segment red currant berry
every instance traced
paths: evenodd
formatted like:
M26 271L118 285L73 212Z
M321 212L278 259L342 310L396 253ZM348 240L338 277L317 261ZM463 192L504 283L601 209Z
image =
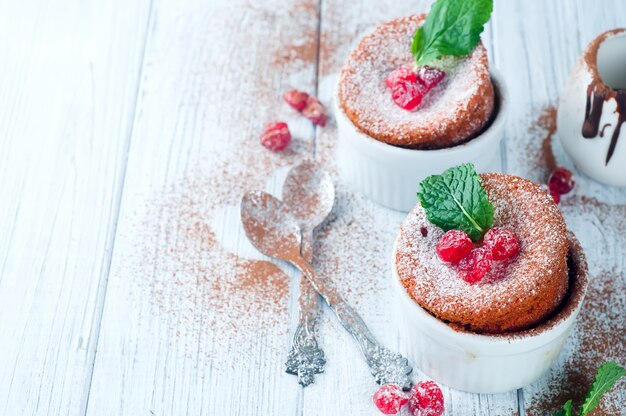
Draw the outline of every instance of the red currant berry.
M327 115L324 107L317 98L311 96L310 95L306 101L306 104L301 113L308 119L315 124L324 127L327 121Z
M295 89L289 91L284 95L284 99L291 107L300 112L302 112L305 107L307 103L309 96L306 92Z
M543 190L552 197L553 201L557 204L560 202L561 196L561 195L557 193L550 190L547 185L541 185L541 189Z
M399 67L390 73L385 80L385 82L388 88L392 89L397 82L402 81L413 83L417 83L417 74L413 70L408 67Z
M430 91L434 87L445 77L445 72L439 69L432 67L424 66L419 68L417 75L418 80L426 89L426 91Z
M397 414L402 406L409 400L406 394L402 391L398 385L394 384L388 384L380 386L373 396L374 403L383 414Z
M463 258L459 261L458 266L462 279L469 283L475 283L481 280L491 267L493 259L491 248L487 246L483 246L478 248L474 248Z
M393 86L392 93L392 98L395 103L402 108L409 111L415 110L422 100L424 94L423 87L417 83L413 83L404 81L399 81Z
M411 395L408 404L411 415L416 416L439 416L443 414L444 410L444 404L443 393L437 384L432 381L421 381L411 388Z
M569 193L574 187L575 183L572 172L567 169L563 167L558 167L551 173L547 183L549 188L551 192L556 193L563 195Z
M519 251L519 241L514 232L509 229L500 227L493 227L487 231L484 237L484 244L490 248L492 252L493 260L504 260L512 257Z
M436 251L441 261L454 263L460 260L468 254L472 248L472 242L469 236L464 232L460 230L449 230L440 239L436 246Z
M291 142L291 135L287 124L283 122L275 122L266 126L260 138L261 144L269 150L274 152L282 150Z

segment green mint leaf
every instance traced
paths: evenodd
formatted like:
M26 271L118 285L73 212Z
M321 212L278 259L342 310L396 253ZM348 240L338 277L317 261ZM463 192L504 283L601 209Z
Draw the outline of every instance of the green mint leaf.
M446 231L453 229L461 230L468 234L473 241L478 241L482 236L493 224L493 207L487 198L486 192L482 186L473 164L469 163L448 169L443 174L430 176L421 182L418 197L429 221Z
M564 405L563 408L556 412L555 412L553 416L573 416L572 411L572 400L568 400Z
M478 43L485 24L489 20L493 7L493 0L437 0L432 6L423 24L416 32L411 46L411 50L416 60L417 65L424 65L443 56L464 56L470 53Z
M607 362L600 366L599 368L592 385L588 392L584 403L581 410L581 416L585 415L592 411L598 404L603 394L610 390L619 378L626 375L626 370L614 362Z

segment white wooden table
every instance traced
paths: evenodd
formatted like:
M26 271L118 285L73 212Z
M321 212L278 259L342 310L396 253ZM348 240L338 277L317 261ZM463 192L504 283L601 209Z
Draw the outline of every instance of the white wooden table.
M237 204L244 190L263 189L278 194L286 169L304 159L316 159L331 171L338 187L338 201L332 219L317 236L315 267L335 278L381 340L392 348L398 345L387 267L390 248L403 215L377 206L340 184L334 160L336 127L316 128L282 104L282 93L293 86L316 94L330 106L337 71L358 35L391 17L428 10L428 2L309 0L204 0L12 1L0 1L0 411L1 415L343 415L378 414L370 401L375 386L352 341L326 312L319 339L328 357L326 372L304 390L282 368L297 315L297 273L285 266L267 265L248 243L239 225ZM541 382L504 395L475 395L444 389L447 415L543 415L573 396L581 398L597 366L606 359L625 360L626 191L602 186L579 174L576 195L562 205L569 227L577 233L587 251L594 280L582 318L554 369ZM598 33L626 24L626 3L618 0L499 0L483 37L492 63L508 81L513 107L501 152L501 170L545 181L545 173L538 156L544 131L532 128L543 107L554 104L567 74L582 48ZM262 125L275 119L289 121L296 140L285 154L270 154L257 144ZM600 414L625 414L626 385L623 381L604 399ZM573 167L555 142L558 163ZM262 276L249 273L265 264Z

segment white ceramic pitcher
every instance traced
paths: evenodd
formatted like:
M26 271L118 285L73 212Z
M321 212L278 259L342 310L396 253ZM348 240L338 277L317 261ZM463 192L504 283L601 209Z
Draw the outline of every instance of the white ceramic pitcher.
M558 134L563 147L579 169L589 176L601 182L616 186L626 186L626 126L622 125L626 122L626 28L610 30L600 35L589 44L573 68L560 97L557 121L558 125Z

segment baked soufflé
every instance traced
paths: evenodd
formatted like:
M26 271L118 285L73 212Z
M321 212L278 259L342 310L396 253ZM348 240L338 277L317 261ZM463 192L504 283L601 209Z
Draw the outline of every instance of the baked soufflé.
M453 146L467 141L479 134L488 123L494 109L494 89L490 78L487 52L480 41L468 55L460 57L443 56L423 67L416 67L411 45L416 31L424 22L426 17L422 14L402 17L380 25L371 33L363 37L346 61L341 71L338 90L339 105L357 129L377 140L396 146L418 149L435 149ZM409 76L420 81L416 83L402 83L400 90L394 89L392 77ZM395 75L398 69L405 70L408 74ZM411 92L418 94L416 98ZM418 88L411 88L415 84Z
M445 241L443 228L432 223L432 207L421 191L422 204L418 204L404 221L397 242L395 261L398 275L410 296L421 306L433 315L458 329L481 333L500 334L532 328L550 317L564 300L568 289L568 268L567 264L568 246L566 224L560 211L550 195L538 185L526 179L506 174L492 173L477 175L471 165L462 165L468 170L461 175L466 182L464 202L457 192L464 184L458 181L459 173L453 168L445 172L438 184L453 195L457 191L456 197L449 200L442 200L441 209L456 208L450 201L459 201L461 206L466 203L465 212L472 216L470 209L480 197L480 193L471 194L478 183L492 207L492 222L486 227L482 225L483 233L469 234L474 236L469 247L465 247L470 238L455 243L463 259L451 262L441 258L455 253L442 245ZM504 230L513 240L501 240L496 243L489 242L491 230ZM448 235L462 232L449 228ZM512 248L506 256L501 255L507 247ZM466 180L467 175L474 175L473 182ZM456 174L444 177L451 171ZM497 244L501 244L499 256Z

